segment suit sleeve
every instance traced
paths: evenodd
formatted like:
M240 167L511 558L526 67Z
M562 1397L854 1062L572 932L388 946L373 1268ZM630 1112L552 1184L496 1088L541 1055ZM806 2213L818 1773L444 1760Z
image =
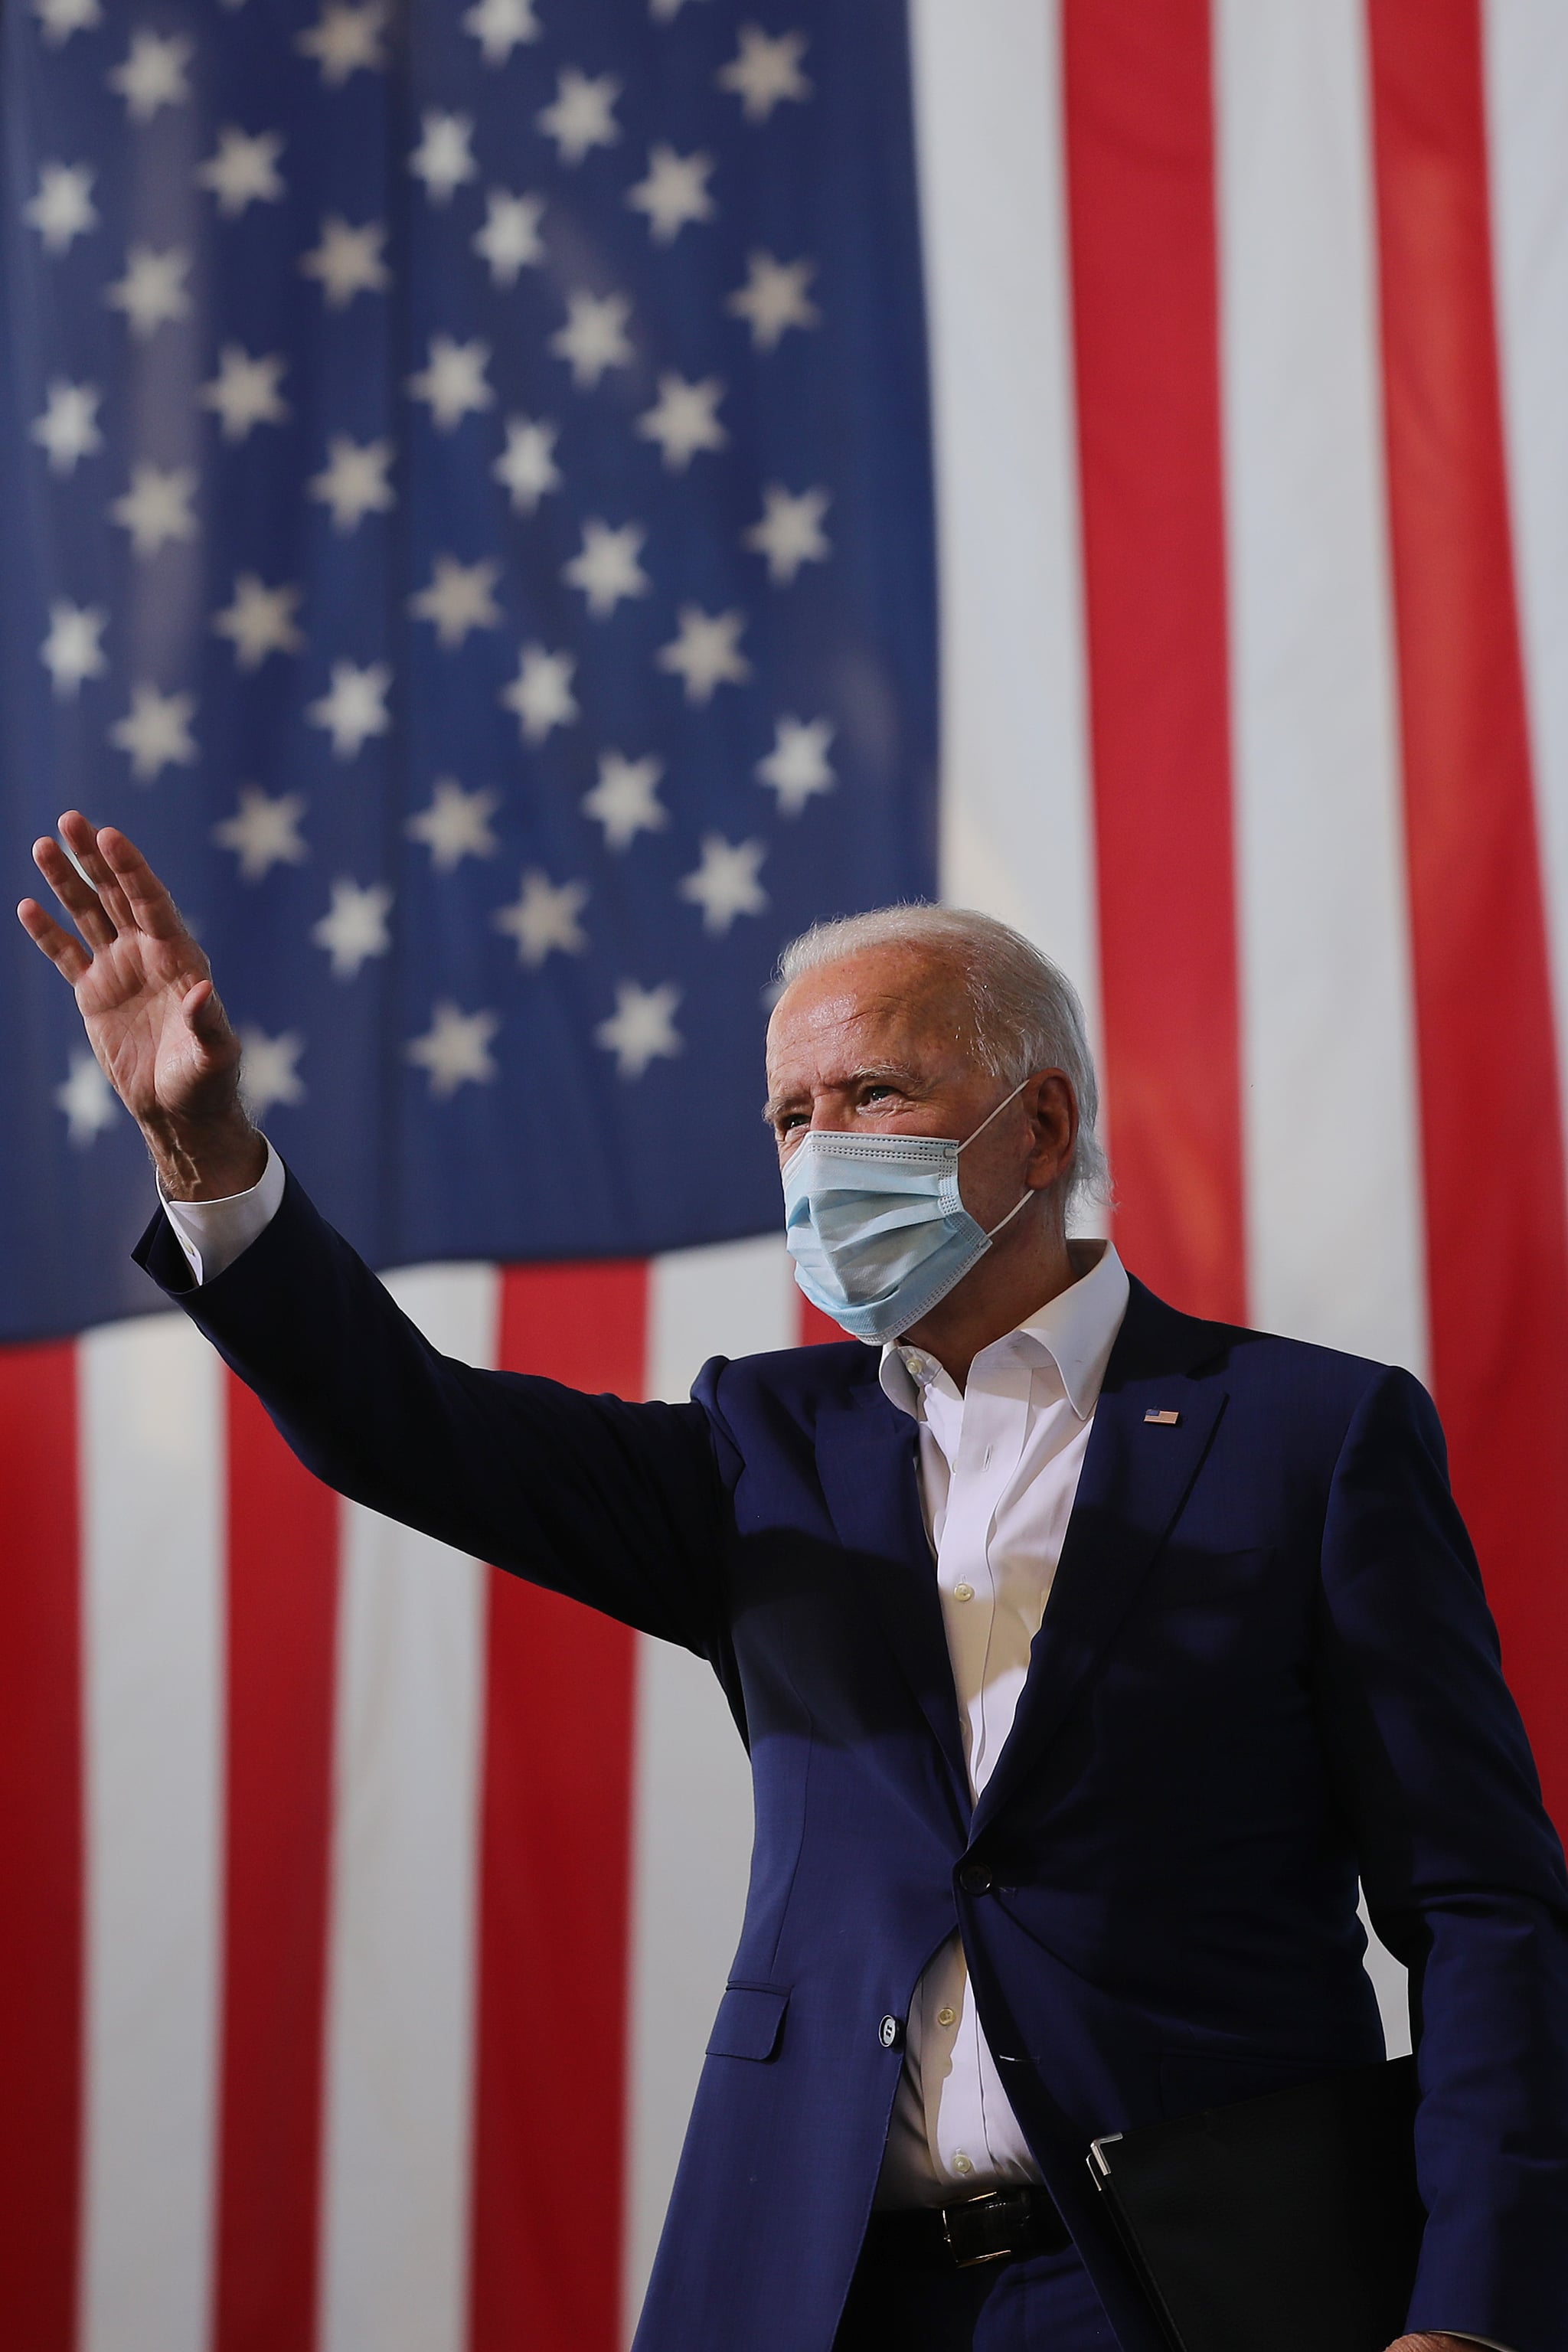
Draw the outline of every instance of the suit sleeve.
M1421 2096L1416 2126L1417 2175L1428 2218L1408 2326L1413 2331L1467 2333L1530 2352L1560 2352L1568 2307L1568 1882L1519 1716L1501 1676L1498 1640L1471 1547L1449 1490L1441 1427L1427 1394L1407 1373L1385 1372L1353 1416L1334 1470L1325 1522L1321 1691L1326 1746L1341 1801L1354 1825L1369 1909L1379 1936L1408 1969Z
M214 1280L197 1286L162 1212L138 1244L136 1258L205 1332L237 1375L254 1390L291 1449L313 1474L345 1496L458 1549L584 1602L628 1624L712 1657L720 1639L720 1574L726 1502L707 1415L700 1408L589 1397L545 1379L474 1370L437 1351L348 1244L324 1222L291 1175L277 1215L238 1259Z

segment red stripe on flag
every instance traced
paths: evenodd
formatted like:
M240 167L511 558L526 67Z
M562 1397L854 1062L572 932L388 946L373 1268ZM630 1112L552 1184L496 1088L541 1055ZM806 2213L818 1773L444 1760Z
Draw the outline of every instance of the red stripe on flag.
M1568 1318L1568 1233L1549 969L1512 560L1495 330L1479 20L1475 0L1371 0L1370 17L1389 488L1420 1077L1434 1384L1450 1436L1456 1488L1477 1539L1514 1684L1559 1821L1568 1825L1568 1723L1561 1698L1568 1673L1568 1455L1552 1416Z
M73 1348L64 1345L0 1350L0 1517L7 1562L0 1615L0 1879L5 1915L0 1937L0 2305L6 2342L34 2352L69 2352L74 2342L80 2162L83 1867L76 1370Z
M472 2352L617 2352L620 2338L635 1645L626 1628L508 1575L490 1578L483 1769L471 2329ZM500 1365L590 1390L638 1398L645 1390L647 1276L641 1263L510 1268L502 1276Z
M251 1392L226 1378L227 1465L227 1738L223 2024L214 2352L310 2352L315 2342L340 1505L290 1454Z
M802 1294L797 1302L798 1314L797 1333L799 1345L811 1345L843 1341L848 1335L829 1317Z
M1236 1319L1245 1306L1236 919L1234 896L1210 35L1206 0L1066 0L1063 21L1066 141L1109 1128L1120 1200L1118 1240L1137 1271L1188 1311Z

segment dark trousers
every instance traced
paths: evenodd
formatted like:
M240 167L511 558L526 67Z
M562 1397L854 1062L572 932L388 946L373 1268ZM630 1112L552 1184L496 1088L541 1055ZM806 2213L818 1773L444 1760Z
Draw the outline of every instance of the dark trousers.
M902 2271L862 2263L856 2271L833 2352L1119 2352L1118 2343L1087 2273L1075 2252L945 2273Z

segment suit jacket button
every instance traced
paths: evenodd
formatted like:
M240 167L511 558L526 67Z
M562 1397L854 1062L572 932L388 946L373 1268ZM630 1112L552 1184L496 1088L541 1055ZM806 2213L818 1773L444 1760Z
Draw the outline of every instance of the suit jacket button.
M964 1893L977 1895L989 1891L993 1883L991 1871L987 1865L978 1861L963 1863L958 1873L959 1885Z
M904 2028L902 2020L889 2013L881 2018L878 2037L883 2049L890 2051L901 2047L904 2036Z

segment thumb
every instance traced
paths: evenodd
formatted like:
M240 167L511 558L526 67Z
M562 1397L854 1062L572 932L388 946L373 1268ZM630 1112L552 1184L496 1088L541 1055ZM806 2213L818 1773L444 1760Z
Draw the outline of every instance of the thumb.
M196 982L186 993L182 1002L182 1013L187 1026L197 1039L208 1045L216 1045L228 1032L228 1023L221 1002L210 978L204 978Z

